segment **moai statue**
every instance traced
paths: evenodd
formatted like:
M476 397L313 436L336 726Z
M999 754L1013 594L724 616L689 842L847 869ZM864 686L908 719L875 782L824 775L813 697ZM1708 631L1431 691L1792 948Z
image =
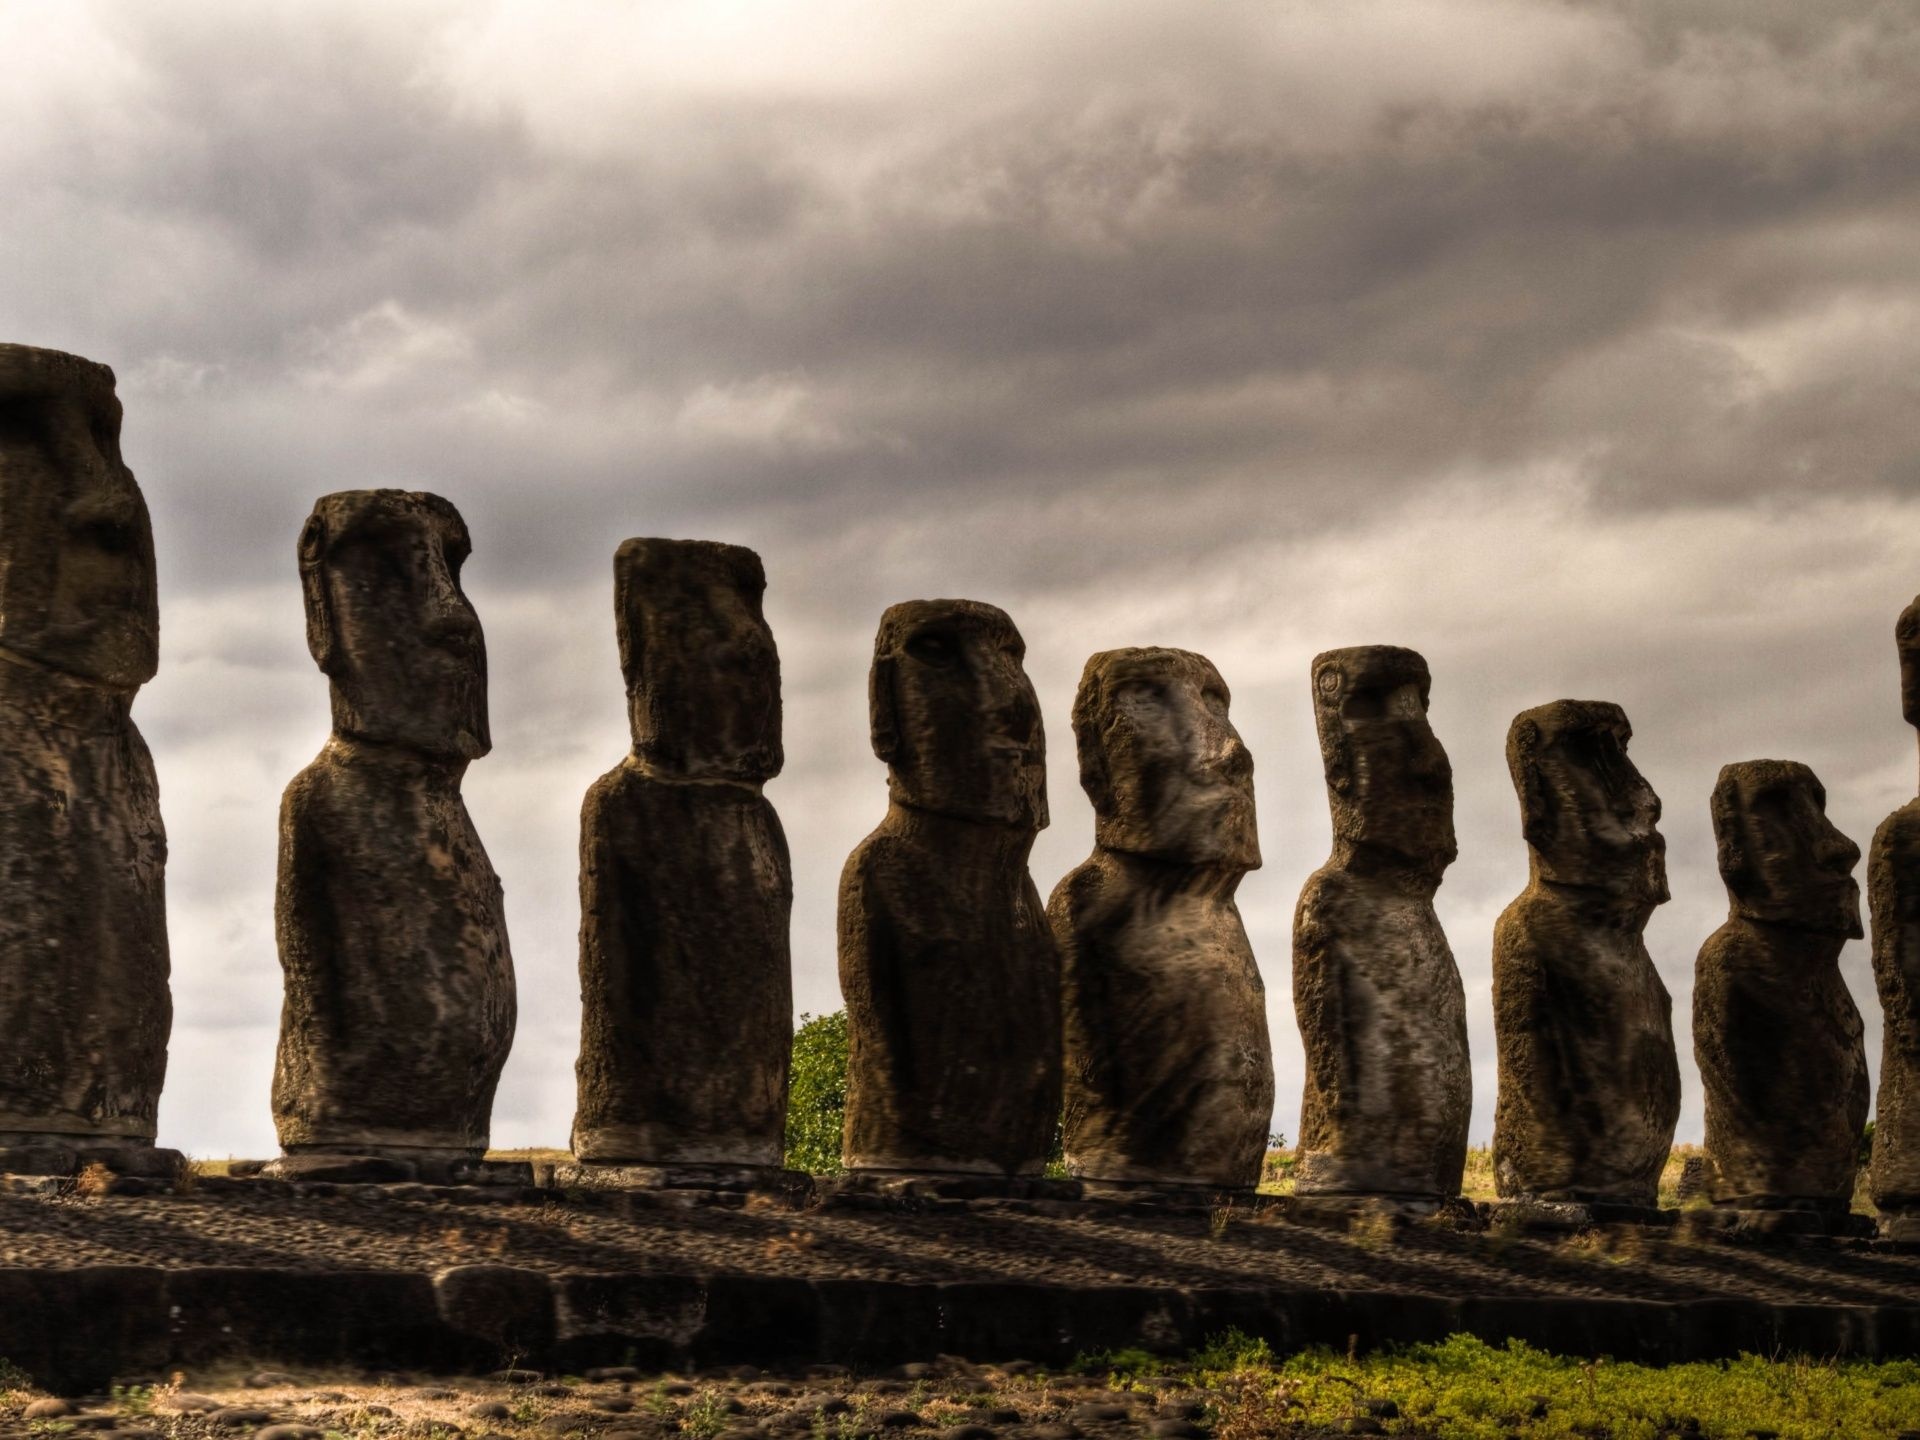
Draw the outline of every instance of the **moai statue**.
M1026 864L1034 838L1047 821L1044 738L1037 699L1022 666L1025 645L1009 617L996 607L964 599L895 604L881 618L870 675L871 736L875 752L888 766L889 809L883 822L851 854L842 875L838 908L839 970L849 1021L849 1075L843 1147L848 1170L905 1176L1039 1177L1061 1113L1060 963L1057 948Z
M1694 1049L1705 1092L1705 1141L1713 1203L1741 1210L1802 1209L1845 1214L1852 1196L1869 1096L1862 1021L1837 965L1845 941L1862 935L1855 870L1859 848L1826 819L1824 789L1809 767L1793 762L1755 759L1722 768L1711 801L1719 868L1730 897L1730 918L1703 944L1697 963L1693 1001Z
M1529 885L1496 922L1492 958L1499 1083L1493 1144L1496 1189L1503 1198L1610 1204L1648 1209L1657 1206L1657 1181L1670 1152L1680 1104L1680 1078L1671 1021L1671 1000L1641 938L1654 908L1668 899L1659 799L1626 754L1631 728L1619 705L1564 699L1520 713L1510 728L1506 749L1529 853Z
M72 355L17 345L0 345L0 748L0 872L5 874L6 902L0 909L0 1170L62 1174L94 1160L124 1172L162 1173L180 1157L153 1146L171 1022L164 884L166 846L153 764L129 711L136 693L158 668L158 621L153 541L145 501L120 453L121 410L111 369Z
M1432 903L1444 871L1456 856L1450 764L1428 721L1429 670L1420 654L1400 647L1368 646L1326 652L1314 658L1311 671L1317 725L1332 812L1334 847L1329 862L1309 878L1297 905L1294 929L1294 999L1307 1065L1296 1178L1299 1195L1369 1196L1424 1204L1459 1194L1472 1098L1463 984Z
M584 1013L572 1147L576 1156L635 1180L634 1166L709 1180L778 1168L782 1159L792 1027L789 929L792 889L787 845L775 811L761 792L782 765L779 661L761 606L766 581L759 556L739 545L638 538L621 544L615 558L615 612L633 741L631 753L588 790L582 814L580 967Z
M1065 1162L1071 1175L1102 1185L1252 1190L1259 1182L1274 1100L1274 1079L1262 981L1233 898L1242 876L1260 865L1250 756L1228 717L1229 691L1210 660L1183 650L1144 648L1096 653L1085 666L1073 712L1082 783L1096 811L1095 853L1056 887L1047 909L1063 960Z
M285 995L272 1096L277 1131L286 1156L275 1172L365 1178L465 1174L486 1149L493 1095L512 1040L517 1008L500 885L461 798L460 783L469 763L490 751L484 643L479 622L458 580L471 545L465 523L446 499L417 492L368 489L320 498L299 539L309 649L331 686L332 733L318 757L289 784L281 808L276 924Z
M1920 798L1888 815L1874 836L1868 862L1868 890L1872 923L1872 958L1884 1029L1870 1178L1871 1192L1890 1237L1920 1240ZM1896 630L1904 718L1920 728L1920 596L1901 614Z

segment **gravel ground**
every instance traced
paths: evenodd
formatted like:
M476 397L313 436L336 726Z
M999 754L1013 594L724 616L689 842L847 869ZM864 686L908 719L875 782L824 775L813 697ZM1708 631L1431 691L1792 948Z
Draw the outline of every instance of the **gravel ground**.
M585 1201L515 1189L481 1200L452 1200L417 1187L341 1187L332 1193L276 1194L232 1182L219 1192L148 1196L0 1195L0 1266L53 1268L105 1264L427 1270L481 1262L559 1271L855 1277L915 1282L992 1279L1069 1284L1384 1290L1443 1296L1579 1296L1677 1300L1722 1297L1801 1303L1911 1304L1920 1298L1920 1258L1840 1245L1758 1246L1684 1242L1629 1229L1564 1238L1526 1238L1425 1224L1362 1223L1346 1234L1241 1211L1181 1214L1022 1207L985 1202L937 1213L786 1209L773 1204L662 1209L629 1205L616 1195Z
M435 1381L421 1377L226 1371L155 1378L152 1385L66 1403L19 1391L0 1393L0 1435L94 1434L112 1440L196 1440L200 1437L318 1440L330 1435L359 1440L440 1440L495 1435L514 1440L578 1436L651 1440L669 1435L737 1440L823 1440L938 1435L947 1440L1098 1440L1146 1435L1161 1440L1243 1440L1276 1433L1270 1405L1253 1414L1246 1396L1174 1374L1146 1376L1122 1388L1103 1377L1053 1376L1021 1362L977 1367L950 1358L902 1367L879 1378L855 1377L837 1366L769 1373L748 1368L694 1377L646 1375L617 1368L559 1380L511 1371L490 1380ZM1384 1430L1371 1414L1393 1414L1388 1398L1355 1396L1353 1417L1337 1431L1288 1424L1277 1432L1296 1440ZM1409 1438L1421 1434L1395 1424L1391 1433Z

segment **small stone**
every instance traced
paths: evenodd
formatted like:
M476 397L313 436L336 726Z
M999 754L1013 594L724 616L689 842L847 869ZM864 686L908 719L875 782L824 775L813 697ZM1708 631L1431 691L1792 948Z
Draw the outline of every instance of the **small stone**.
M1077 1440L1081 1433L1075 1426L1069 1423L1053 1423L1034 1426L1030 1432L1031 1440Z
M1130 1414L1129 1408L1122 1404L1090 1402L1077 1405L1072 1413L1072 1420L1081 1423L1105 1423L1127 1420Z
M415 1398L421 1400L431 1400L436 1401L454 1399L458 1397L458 1392L452 1389L441 1387L425 1387L415 1391Z
M1186 1420L1196 1420L1205 1415L1205 1405L1201 1402L1186 1400L1177 1400L1162 1403L1159 1412L1162 1417Z
M294 1377L283 1372L267 1370L247 1376L243 1383L246 1389L268 1389L296 1385L297 1381Z
M240 1406L224 1406L211 1411L207 1417L210 1423L221 1428L239 1428L263 1426L273 1422L274 1417L269 1410Z
M880 1413L876 1421L877 1425L884 1429L901 1429L917 1427L921 1424L920 1417L913 1412L904 1410L891 1410Z
M742 1393L778 1397L790 1397L795 1393L792 1386L783 1382L767 1380L751 1383L743 1387Z
M253 1440L323 1440L323 1432L319 1429L309 1425L295 1423L284 1423L266 1426L256 1431Z
M536 1383L544 1378L539 1371L514 1368L510 1368L490 1373L488 1378L505 1383L519 1385L528 1385Z
M1162 1440L1196 1440L1205 1435L1205 1431L1188 1418L1169 1416L1153 1420L1149 1427L1152 1435Z
M531 1393L539 1396L551 1398L565 1398L570 1396L573 1392L571 1387L562 1383L550 1382L531 1386Z
M389 1407L383 1404L371 1403L359 1407L358 1412L361 1416L392 1417L395 1412ZM445 1392L450 1396L455 1392Z
M1367 1411L1371 1417L1387 1420L1400 1418L1400 1410L1396 1402L1390 1399L1367 1401Z
M968 1423L941 1431L942 1440L997 1440L997 1432L989 1426L975 1423Z
M178 1392L159 1401L161 1408L183 1413L210 1413L221 1409L221 1402L200 1394L188 1392Z
M561 1435L584 1432L593 1425L593 1416L576 1413L559 1412L545 1416L539 1423L539 1428L544 1432Z
M596 1409L607 1413L623 1414L631 1411L635 1407L632 1398L621 1395L608 1395L596 1398L593 1403Z
M68 1424L71 1429L78 1431L117 1431L118 1417L110 1415L77 1415L70 1419Z
M1018 1410L1010 1408L995 1408L988 1411L987 1418L989 1424L996 1425L1011 1425L1020 1423L1022 1416Z
M584 1378L590 1381L601 1382L636 1381L641 1378L641 1373L637 1368L629 1366L592 1367L585 1372Z
M656 1387L658 1394L669 1397L682 1397L689 1396L695 1393L697 1387L687 1381L662 1381Z
M22 1418L29 1420L42 1419L54 1419L68 1416L74 1413L74 1409L67 1401L57 1398L48 1398L32 1402L22 1411Z
M835 1415L847 1413L852 1408L849 1402L843 1398L837 1397L832 1397L821 1402L817 1407L817 1413L824 1415Z
M509 1419L512 1414L511 1408L504 1403L496 1401L479 1402L468 1409L465 1413L469 1418L487 1420Z
M936 1367L931 1364L923 1362L914 1362L898 1366L895 1373L902 1380L913 1381L933 1378L936 1374Z

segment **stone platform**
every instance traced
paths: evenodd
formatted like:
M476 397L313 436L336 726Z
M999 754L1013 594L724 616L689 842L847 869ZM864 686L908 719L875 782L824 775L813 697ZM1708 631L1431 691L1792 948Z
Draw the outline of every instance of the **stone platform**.
M1131 1348L1178 1354L1233 1326L1283 1349L1435 1340L1458 1331L1570 1353L1658 1361L1763 1353L1920 1356L1920 1252L1867 1240L1788 1237L1687 1239L1642 1227L1604 1227L1558 1238L1484 1231L1458 1217L1334 1228L1289 1221L1284 1204L1192 1210L1039 1198L924 1199L914 1208L833 1208L761 1193L204 1179L147 1193L94 1195L22 1180L0 1196L0 1353L48 1386L101 1390L115 1380L229 1359L450 1371L497 1369L509 1361L577 1373L588 1365L892 1364L936 1354L1060 1363L1082 1351Z

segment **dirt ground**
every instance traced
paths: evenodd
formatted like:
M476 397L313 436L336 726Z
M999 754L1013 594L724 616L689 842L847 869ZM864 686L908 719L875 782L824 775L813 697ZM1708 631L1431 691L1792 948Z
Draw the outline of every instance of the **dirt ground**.
M1246 1397L1174 1374L1144 1376L1122 1388L1103 1376L1052 1375L1021 1362L979 1367L947 1357L864 1378L825 1365L788 1373L741 1370L699 1376L649 1375L622 1368L554 1379L514 1371L486 1380L443 1381L424 1377L227 1371L165 1377L77 1402L46 1401L24 1391L0 1395L0 1435L100 1435L105 1440L179 1440L257 1436L261 1440L408 1440L582 1436L647 1440L668 1435L743 1440L939 1435L945 1440L1064 1440L1151 1436L1163 1440L1234 1439L1274 1433L1268 1423L1249 1430L1239 1423ZM1373 1413L1393 1414L1390 1397L1355 1396L1353 1429L1287 1427L1284 1433L1298 1439L1367 1432Z

